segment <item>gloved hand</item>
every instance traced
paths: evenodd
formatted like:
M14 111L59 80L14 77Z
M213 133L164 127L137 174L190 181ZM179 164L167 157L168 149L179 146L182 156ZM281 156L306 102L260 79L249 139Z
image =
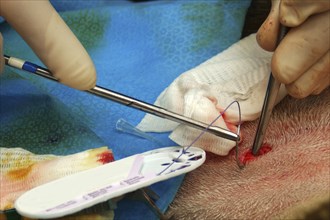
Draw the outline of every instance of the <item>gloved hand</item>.
M330 4L329 0L320 0L316 1L308 0L272 0L272 6L271 11L267 18L258 31L257 40L260 46L266 50L275 52L272 58L272 71L275 78L285 85L290 95L297 98L303 98L312 94L319 94L330 85L330 57L329 53L330 41ZM275 46L280 23L291 28L276 49Z
M96 73L94 65L88 54L82 45L52 6L48 0L35 0L31 1L19 0L13 1L1 1L0 13L13 28L20 34L41 60L60 82L74 88L82 90L86 90L95 86L96 80ZM0 33L0 74L4 64L4 60L2 56L2 37Z

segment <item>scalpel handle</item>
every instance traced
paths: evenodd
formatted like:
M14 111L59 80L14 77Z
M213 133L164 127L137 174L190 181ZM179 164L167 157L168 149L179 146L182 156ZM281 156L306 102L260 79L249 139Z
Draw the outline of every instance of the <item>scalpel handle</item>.
M110 90L99 86L95 86L95 87L91 89L86 91L87 92L103 98L105 98L124 105L164 118L193 127L202 130L208 129L205 131L217 136L230 140L235 141L239 141L240 139L239 135L232 132L228 130L215 126L210 126L206 124L192 119L175 113L167 110L163 108L153 105L147 103L133 98ZM59 82L52 74L48 69L39 66L35 64L12 57L4 55L6 65L19 69L41 76L54 81Z
M280 87L280 83L275 79L272 73L270 73L270 75L267 88L261 113L256 133L252 149L252 154L257 155L261 146L263 142L266 130L273 110ZM284 37L287 31L286 27L281 25L279 35L277 41L277 46L278 46L280 42Z

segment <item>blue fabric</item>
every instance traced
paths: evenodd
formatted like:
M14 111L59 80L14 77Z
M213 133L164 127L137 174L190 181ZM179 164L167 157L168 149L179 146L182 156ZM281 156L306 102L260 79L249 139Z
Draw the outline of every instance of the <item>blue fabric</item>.
M44 154L51 154L64 155L74 153L92 148L105 146L105 142L101 139L84 124L62 103L54 97L40 91L37 87L33 85L27 80L14 73L7 68L1 77L0 85L0 132L1 136L0 143L0 147L20 147L35 153Z
M119 4L119 5L130 4L133 2L129 0L49 0L53 6L58 12L68 11L81 10L81 9L96 8L105 7L110 5L113 6ZM148 0L151 1L153 0Z
M135 3L123 1L102 1L96 4L96 8L68 10L60 14L86 48L94 62L98 73L98 80L96 84L150 103L154 102L159 94L181 73L199 64L225 49L240 39L245 14L251 0L184 1L150 1L142 3ZM86 133L71 133L67 137L78 135L84 140L87 145L75 141L57 142L46 147L31 141L42 152L50 151L61 152L61 148L69 146L68 153L74 150L79 151L87 147L96 147L103 143L112 148L116 159L160 147L154 143L128 134L117 131L115 125L118 119L123 118L135 125L142 119L145 113L118 104L86 93L77 91L56 83L15 70L6 70L1 79L1 102L17 96L17 103L9 109L18 109L11 113L11 118L6 118L4 124L9 123L21 114L20 111L31 111L28 109L57 109L50 114L63 114L72 115L70 129L76 126L82 128ZM41 64L35 55L18 35L6 24L1 24L0 28L5 40L4 50L5 54ZM154 219L155 215L144 204L125 200L120 202L115 214L115 219ZM156 203L164 212L173 199L183 179L182 176L170 180L155 184L151 186L161 198ZM152 134L167 146L176 145L164 134ZM1 130L1 137L9 132L15 140L19 139L15 132L14 125ZM30 100L22 108L19 98ZM68 125L58 122L57 130ZM43 132L41 127L35 129L34 133ZM38 95L33 94L34 90L38 90ZM64 10L60 6L56 5L57 9ZM10 107L5 106L6 113ZM55 117L55 121L63 119ZM56 1L66 3L71 1ZM46 118L40 118L40 120L49 120ZM27 83L22 77L29 80ZM6 74L10 75L9 80Z

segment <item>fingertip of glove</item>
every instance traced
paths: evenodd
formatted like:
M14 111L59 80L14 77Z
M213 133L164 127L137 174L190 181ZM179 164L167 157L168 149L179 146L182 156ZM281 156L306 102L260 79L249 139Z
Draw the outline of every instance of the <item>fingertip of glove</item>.
M286 89L287 89L289 95L295 98L300 99L307 97L310 93L311 92L307 90L303 87L299 86L294 83L288 85L286 85Z
M302 6L298 4L294 1L282 1L280 5L280 18L279 16L280 23L287 27L296 27L303 23L311 13L308 7L306 6Z
M257 42L261 48L262 47L265 50L271 52L275 50L276 48L276 43L277 35L279 28L279 21L277 20L277 16L274 15L274 13L271 13L260 27L258 30L256 37L257 41Z
M61 68L59 72L54 71L56 72L54 74L56 78L58 78L60 82L70 87L80 90L88 90L93 88L96 84L96 72L94 64L93 64L91 60L90 62L84 63L80 65L75 63L70 66L68 67L70 68Z
M276 54L277 50L272 57L271 68L273 76L280 82L284 84L288 84L292 82L292 75L293 70L291 70L290 66L285 63L286 62L277 52Z
M269 39L266 35L265 37L266 34L261 31L258 31L256 37L257 42L260 47L265 50L269 52L273 52L275 49L275 44L271 41L273 40Z
M298 15L300 14L293 14L289 15L281 15L280 18L280 23L285 26L288 27L296 27L300 25L305 19L303 19Z

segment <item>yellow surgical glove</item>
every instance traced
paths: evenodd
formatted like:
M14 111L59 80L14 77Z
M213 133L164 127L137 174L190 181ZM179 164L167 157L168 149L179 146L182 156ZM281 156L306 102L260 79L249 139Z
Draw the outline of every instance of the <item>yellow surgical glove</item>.
M319 94L330 85L330 56L329 52L330 44L330 0L272 0L272 8L267 18L258 31L257 40L260 46L266 50L271 51L275 51L272 60L272 71L275 78L285 85L290 95L297 98L303 98L312 94ZM275 48L280 23L290 28L290 30L281 42L279 46Z
M41 60L60 82L74 88L82 90L86 90L95 86L96 80L96 73L94 65L88 54L82 45L52 6L48 0L0 0L0 15L4 17L9 24L17 31L33 50ZM2 38L0 35L0 72L3 67L2 46ZM9 45L14 47L16 45Z

